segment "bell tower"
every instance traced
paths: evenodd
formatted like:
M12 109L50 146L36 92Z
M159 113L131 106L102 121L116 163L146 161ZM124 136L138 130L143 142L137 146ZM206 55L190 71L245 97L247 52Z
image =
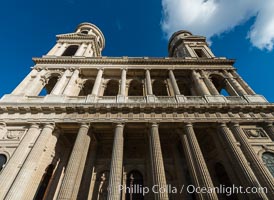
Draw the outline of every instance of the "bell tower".
M168 48L170 57L192 58L197 58L201 59L206 58L213 58L215 57L210 48L208 48L208 45L206 41L206 38L202 36L196 36L191 33L191 32L183 30L180 31L176 32L175 32L170 39Z
M105 40L103 35L99 28L94 25L90 23L82 23L77 26L76 30L72 33L64 34L57 35L57 44L47 53L46 57L52 57L57 56L55 57L64 56L87 57L97 57L102 55L102 50L104 49L105 45Z

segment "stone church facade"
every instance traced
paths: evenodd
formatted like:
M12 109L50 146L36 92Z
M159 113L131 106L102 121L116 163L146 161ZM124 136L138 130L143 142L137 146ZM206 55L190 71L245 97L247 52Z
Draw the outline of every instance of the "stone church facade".
M256 94L238 74L233 66L234 61L223 57L216 57L208 46L205 37L194 35L187 31L179 31L173 34L168 45L169 56L164 58L136 57L106 57L101 55L106 42L102 33L94 24L82 23L72 33L57 35L57 43L47 54L39 58L32 58L35 64L31 71L12 93L3 96L0 101L0 199L40 199L149 200L201 199L208 200L227 199L254 200L265 199L274 200L274 127L274 106L261 95ZM196 188L242 187L246 193L238 192L228 195L228 191L222 193L215 190L204 192L189 192L186 188L191 185ZM253 187L253 192L247 191Z

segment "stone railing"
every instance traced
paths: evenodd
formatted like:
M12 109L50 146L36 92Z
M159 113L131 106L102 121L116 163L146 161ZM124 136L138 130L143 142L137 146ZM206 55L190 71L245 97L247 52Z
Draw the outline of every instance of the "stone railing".
M128 96L127 99L127 101L125 102L130 103L146 103L146 100L144 96Z
M177 103L176 99L174 97L166 96L157 96L156 99L156 103Z
M214 96L210 95L204 96L184 96L182 95L174 97L172 96L157 96L150 95L150 99L145 96L131 96L122 98L122 100L115 96L103 96L95 97L90 95L86 96L69 96L57 95L35 96L26 96L10 95L6 95L1 98L0 103L77 103L82 104L93 103L112 104L116 103L135 104L146 104L155 103L160 104L158 103L169 104L203 104L210 103L233 104L245 104L260 103L264 104L269 102L262 96L260 95L230 96L216 95Z

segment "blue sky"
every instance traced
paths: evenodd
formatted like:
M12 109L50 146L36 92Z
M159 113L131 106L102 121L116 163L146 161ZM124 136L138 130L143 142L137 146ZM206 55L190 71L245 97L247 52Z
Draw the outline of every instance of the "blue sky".
M102 31L106 39L106 47L103 52L103 56L140 56L163 57L168 55L167 51L168 37L173 31L180 29L187 29L195 34L202 34L210 37L211 47L216 56L223 56L236 59L235 66L240 74L258 94L264 95L269 101L274 102L274 95L273 91L274 83L274 54L271 48L272 40L266 44L260 39L265 37L253 35L248 37L248 33L260 33L264 24L260 23L260 10L255 10L252 6L245 12L247 6L238 7L245 10L234 10L230 12L243 12L243 16L238 15L239 20L227 20L226 16L216 21L216 11L226 5L212 4L212 0L204 1L209 4L206 5L207 13L213 13L200 24L196 21L201 17L198 13L195 19L191 18L191 13L185 12L181 15L184 10L184 2L197 2L192 5L188 5L196 11L203 10L205 5L197 0L190 1L186 0L154 0L147 1L143 0L135 1L115 0L117 1L105 0L96 1L88 0L57 0L38 1L31 0L25 1L14 0L1 2L0 20L1 25L0 40L2 47L0 63L2 74L0 81L0 96L11 92L16 86L28 73L33 63L31 58L44 55L55 43L55 35L72 32L80 22L90 22L98 26ZM180 2L180 6L172 6L175 2ZM270 26L270 31L274 28L271 23L264 26ZM172 17L171 13L181 13ZM177 21L174 25L169 20ZM207 31L208 26L212 31Z

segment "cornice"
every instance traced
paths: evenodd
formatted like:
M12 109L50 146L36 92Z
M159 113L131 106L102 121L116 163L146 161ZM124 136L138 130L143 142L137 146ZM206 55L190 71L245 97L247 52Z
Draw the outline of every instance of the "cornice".
M235 61L236 60L228 59L191 59L173 58L167 57L163 58L159 58L139 57L141 58L133 57L95 57L91 58L79 57L44 57L42 58L32 58L36 65L37 64L117 64L140 65L160 65L158 64L167 65L195 65L199 64L204 65L233 65Z
M270 103L262 104L230 104L222 103L224 104L214 103L201 104L193 103L182 104L164 103L151 103L147 104L133 103L120 104L114 103L0 103L0 114L7 113L72 113L91 113L105 111L126 112L135 112L138 110L145 113L150 112L161 113L180 112L178 113L186 112L195 113L193 112L202 113L251 113L249 112L258 113L270 113L274 114L274 104Z
M58 40L63 39L68 39L83 40L90 40L96 38L94 35L83 34L79 33L75 34L76 33L72 33L70 34L65 34L57 35L56 37Z

